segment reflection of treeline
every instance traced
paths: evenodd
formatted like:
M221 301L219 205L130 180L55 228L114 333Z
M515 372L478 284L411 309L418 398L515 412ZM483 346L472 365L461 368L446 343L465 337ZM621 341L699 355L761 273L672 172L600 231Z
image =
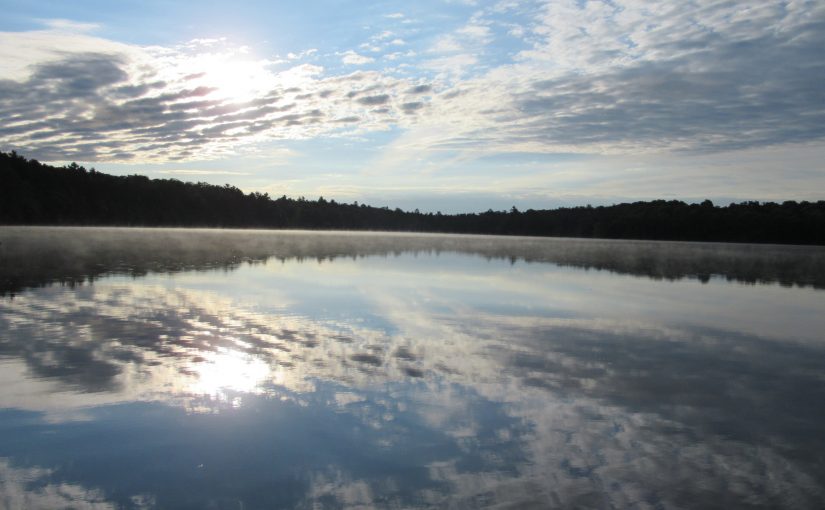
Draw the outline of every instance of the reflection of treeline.
M825 288L825 247L634 241L604 241L588 239L518 238L508 237L370 233L285 232L233 230L1 227L0 232L0 295L15 294L27 288L56 283L71 285L86 283L102 276L116 274L138 277L153 273L223 269L233 270L245 263L259 263L270 259L325 262L333 259L375 256L398 256L406 253L435 255L457 253L511 262L546 263L582 268L604 270L659 279L693 278L706 281L713 277L751 283L774 283Z
M139 175L113 176L74 165L57 168L12 154L0 153L0 224L64 225L182 226L386 230L577 237L813 244L825 244L825 201L770 203L748 202L719 207L708 201L698 204L661 200L600 207L576 207L551 210L503 211L452 215L414 212L324 200L291 199L285 196L275 199L260 193L245 194L231 185L219 186L203 183L186 183L173 179L150 179Z

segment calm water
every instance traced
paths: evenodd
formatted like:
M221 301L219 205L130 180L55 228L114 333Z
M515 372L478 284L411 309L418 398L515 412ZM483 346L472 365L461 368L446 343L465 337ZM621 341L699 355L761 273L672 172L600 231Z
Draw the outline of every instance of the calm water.
M173 230L0 228L0 508L572 508L820 508L825 496L825 252L823 248L446 236Z

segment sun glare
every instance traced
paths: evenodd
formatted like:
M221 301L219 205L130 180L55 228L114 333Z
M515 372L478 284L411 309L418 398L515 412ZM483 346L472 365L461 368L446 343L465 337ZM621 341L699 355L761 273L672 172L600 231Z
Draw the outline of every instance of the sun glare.
M272 76L259 62L249 61L220 60L213 63L206 69L203 79L206 86L216 88L214 95L239 102L251 100L259 94L269 88Z
M207 357L205 361L194 364L193 369L197 378L189 388L194 393L212 397L222 400L226 399L227 392L256 393L260 390L259 386L267 379L270 371L270 366L261 359L236 351L219 351Z

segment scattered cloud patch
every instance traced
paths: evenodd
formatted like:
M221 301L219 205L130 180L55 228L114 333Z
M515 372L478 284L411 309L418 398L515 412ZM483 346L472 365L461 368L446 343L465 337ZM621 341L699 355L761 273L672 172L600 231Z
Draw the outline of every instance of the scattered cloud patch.
M424 107L424 103L420 101L413 102L409 102L401 104L402 110L406 113L413 113L419 110Z
M287 59L291 61L303 59L317 54L318 50L313 48L297 53L293 53L291 52L287 54Z
M374 58L366 56L361 55L351 50L349 50L343 53L342 63L349 65L362 65L374 62Z
M40 20L42 24L50 29L58 31L77 33L83 33L92 32L99 29L100 25L96 23L86 23L63 19L43 19L45 20Z
M363 43L358 47L361 49L365 51L374 52L379 52L381 51L381 47L370 43Z
M463 37L479 41L488 42L491 38L491 31L489 27L480 25L470 24L457 30L456 34Z
M430 92L432 90L432 86L428 84L421 84L423 85L418 85L408 90L407 92L411 94L422 94Z
M356 101L361 104L371 106L378 105L382 105L386 104L389 100L389 96L386 94L380 94L382 95L369 96L360 98Z

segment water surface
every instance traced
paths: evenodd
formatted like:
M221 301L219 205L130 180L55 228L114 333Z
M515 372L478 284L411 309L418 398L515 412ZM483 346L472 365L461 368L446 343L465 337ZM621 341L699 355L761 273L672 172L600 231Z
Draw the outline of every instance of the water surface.
M0 507L17 508L483 508L819 508L825 495L825 252L823 248L468 236L189 230L0 228Z

